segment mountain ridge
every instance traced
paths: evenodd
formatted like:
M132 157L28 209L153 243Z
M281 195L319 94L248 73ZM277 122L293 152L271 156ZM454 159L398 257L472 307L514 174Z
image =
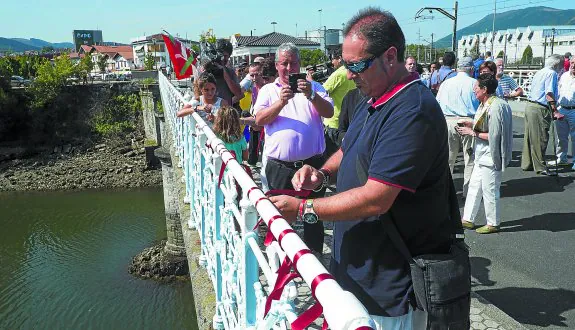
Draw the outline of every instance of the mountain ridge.
M55 49L70 48L74 47L73 43L69 42L58 42L52 43L41 39L33 38L25 39L27 38L12 38L0 37L0 50L4 51L9 50L17 52L30 51L37 51L44 47L52 47Z
M559 9L543 6L538 6L506 11L495 15L495 30L501 30L519 27L553 25L575 25L575 9ZM459 40L462 36L487 32L492 31L493 18L493 14L488 14L478 21L461 29L457 30L457 39ZM452 33L436 41L435 46L439 48L451 48L451 43Z

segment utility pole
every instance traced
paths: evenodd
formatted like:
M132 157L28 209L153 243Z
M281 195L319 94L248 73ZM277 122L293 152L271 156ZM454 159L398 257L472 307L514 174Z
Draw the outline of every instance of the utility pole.
M430 55L430 59L433 55L434 43L434 33L432 33L431 36L431 44ZM435 59L436 61L436 58Z
M420 19L418 18L424 19L428 19L422 13L427 10L431 13L434 10L439 12L452 20L453 20L453 24L452 45L452 51L455 52L457 51L457 41L456 37L457 25L457 15L458 3L459 2L455 1L453 14L448 13L447 11L442 8L436 7L426 7L422 8L417 12L415 16L415 20Z
M418 36L417 53L417 63L420 63L420 51L419 53L420 47L420 38L421 40L420 28L418 28Z
M491 53L493 57L494 55L494 43L495 29L496 11L496 4L497 0L494 0L494 9L492 27L491 45Z
M543 59L544 61L546 57L547 43L547 36L545 36L544 43L544 48Z
M507 37L507 33L505 33L504 38L505 38L504 47L504 57L503 55L504 67L507 63L507 53L506 49L508 36Z
M452 37L452 50L455 54L457 57L457 27L458 7L458 1L455 1L454 8L453 28Z
M555 32L555 28L552 28L552 32L551 47L551 54L553 54L554 50L554 42Z

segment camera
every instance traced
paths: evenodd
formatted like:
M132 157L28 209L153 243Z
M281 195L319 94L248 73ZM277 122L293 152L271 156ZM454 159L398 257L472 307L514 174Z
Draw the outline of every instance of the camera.
M211 73L214 77L219 78L223 77L223 69L218 67L216 64L223 65L223 59L224 55L222 50L217 48L214 44L204 41L203 40L200 44L201 53L200 58L201 58L201 62L205 72Z
M305 71L312 71L311 76L314 81L322 83L326 81L334 70L333 65L331 62L326 62L320 64L307 66Z
M290 74L289 75L289 81L290 89L291 89L293 93L300 93L300 91L298 89L298 80L301 79L305 80L306 78L306 74L304 73L292 73Z

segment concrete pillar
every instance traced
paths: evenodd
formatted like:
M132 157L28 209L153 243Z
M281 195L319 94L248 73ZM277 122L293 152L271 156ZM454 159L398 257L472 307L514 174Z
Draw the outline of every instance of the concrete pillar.
M140 89L140 95L142 106L142 110L145 134L147 140L152 140L159 144L156 127L155 112L155 102L153 94L150 90Z
M159 158L162 165L163 191L166 221L167 235L167 240L165 250L167 253L175 256L184 256L186 255L184 242L180 220L178 205L178 199L176 186L170 153L163 147L155 150L155 155Z

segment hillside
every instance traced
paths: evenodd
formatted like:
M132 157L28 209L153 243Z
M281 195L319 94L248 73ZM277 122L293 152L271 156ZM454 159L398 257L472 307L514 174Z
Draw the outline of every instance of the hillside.
M504 12L496 14L496 19L495 30L505 29L535 25L539 26L544 25L575 25L575 9L562 10L543 6L532 7ZM479 21L457 31L458 39L465 35L488 32L492 30L493 18L493 14L488 14ZM447 48L451 46L451 41L452 35L451 34L437 41L437 47L443 47Z
M48 47L50 46L56 49L63 48L72 48L74 47L72 43L68 42L51 43L40 39L32 38L28 39L22 38L4 38L0 37L0 50L9 50L17 52L21 52L29 50L39 50L43 47Z

